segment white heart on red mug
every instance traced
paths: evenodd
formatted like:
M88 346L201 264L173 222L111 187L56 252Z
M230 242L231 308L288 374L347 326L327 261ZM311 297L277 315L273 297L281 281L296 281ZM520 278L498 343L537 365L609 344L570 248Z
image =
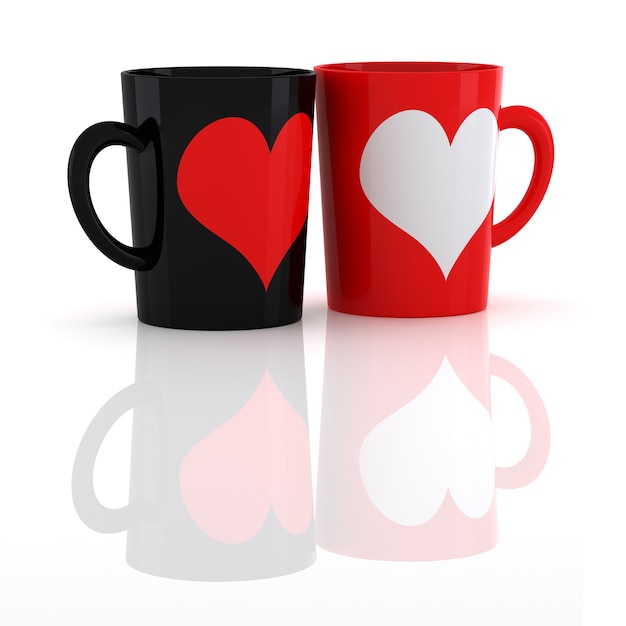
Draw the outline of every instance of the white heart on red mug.
M261 529L272 509L286 530L295 536L304 533L310 524L312 512L312 501L308 430L306 422L282 395L267 371L247 404L234 417L196 444L185 457L179 470L179 483L183 502L191 518L204 533L223 543L238 544L251 540Z
M442 364L427 388L414 399L374 427L364 439L359 452L359 469L364 488L373 505L388 519L403 526L416 526L426 523L435 516L449 493L459 510L469 518L479 519L487 513L493 500L495 485L494 433L491 418L487 410L465 386L445 357Z
M493 202L495 187L495 163L498 135L497 120L490 109L480 108L468 115L460 126L451 143L439 122L432 115L420 110L405 110L390 116L377 127L369 138L362 153L359 175L362 188L367 198L378 212L425 247L436 261L446 279L458 258L489 213Z

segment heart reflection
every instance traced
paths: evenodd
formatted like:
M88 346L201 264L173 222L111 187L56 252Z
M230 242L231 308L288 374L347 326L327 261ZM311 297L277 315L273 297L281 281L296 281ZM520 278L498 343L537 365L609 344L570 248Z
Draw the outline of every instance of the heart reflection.
M345 315L328 311L316 517L318 546L341 554L372 559L417 561L455 558L483 552L495 546L498 539L495 487L518 488L536 479L544 466L549 452L550 430L544 405L532 384L520 370L504 359L489 354L487 312L448 318L414 319L372 318ZM531 425L531 440L525 457L511 468L495 467L495 447L490 398L490 376L502 377L516 389L526 406Z

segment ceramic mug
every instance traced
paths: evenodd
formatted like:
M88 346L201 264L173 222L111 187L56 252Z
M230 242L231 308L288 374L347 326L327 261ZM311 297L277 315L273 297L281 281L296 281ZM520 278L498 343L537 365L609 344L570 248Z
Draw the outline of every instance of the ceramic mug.
M78 220L94 244L112 260L135 271L138 314L140 320L153 325L189 329L243 329L279 326L301 319L315 84L315 73L309 70L262 67L180 67L133 70L121 73L125 123L105 122L90 127L76 141L69 160L69 191ZM94 158L104 147L115 144L127 146L133 247L115 240L98 219L89 192L89 171Z
M523 227L537 209L549 184L553 163L553 140L547 123L535 110L517 106L501 108L502 66L455 63L381 63L330 64L318 66L317 108L328 298L330 309L346 313L395 317L427 317L472 313L486 308L491 247L506 241ZM495 164L499 130L516 128L529 135L535 154L534 172L523 200L507 218L494 225Z

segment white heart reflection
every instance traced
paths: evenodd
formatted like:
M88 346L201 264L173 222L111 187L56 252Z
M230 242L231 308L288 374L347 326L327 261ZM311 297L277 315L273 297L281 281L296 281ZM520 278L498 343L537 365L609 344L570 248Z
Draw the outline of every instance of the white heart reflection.
M426 389L413 400L388 417L374 428L363 441L359 456L359 470L364 487L372 502L382 514L394 522L406 526L415 526L423 524L435 516L448 491L462 513L476 520L487 513L493 500L495 484L494 459L494 438L492 422L487 409L471 394L444 356L441 366Z

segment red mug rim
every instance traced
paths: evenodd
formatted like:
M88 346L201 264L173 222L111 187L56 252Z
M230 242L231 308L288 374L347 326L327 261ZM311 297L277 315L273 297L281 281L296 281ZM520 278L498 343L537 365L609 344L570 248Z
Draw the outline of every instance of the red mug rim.
M404 73L408 74L425 73L429 74L438 73L461 73L498 71L503 68L497 65L474 63L440 62L432 62L428 61L420 62L404 61L384 62L366 62L338 63L319 65L314 68L316 72L328 72L348 74L367 73Z

